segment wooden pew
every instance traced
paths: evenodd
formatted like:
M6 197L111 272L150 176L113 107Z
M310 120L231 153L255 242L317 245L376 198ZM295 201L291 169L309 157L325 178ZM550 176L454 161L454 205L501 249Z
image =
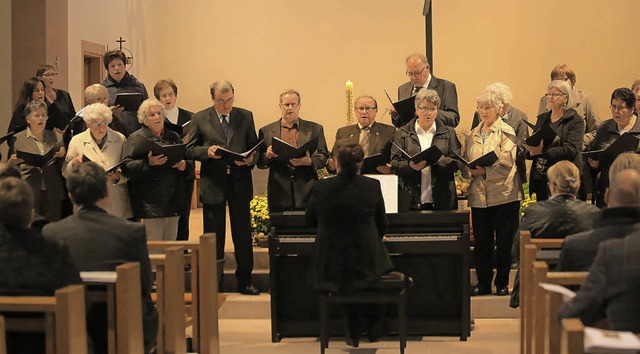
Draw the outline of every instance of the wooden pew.
M520 323L521 335L520 342L521 354L532 354L533 346L534 293L537 286L532 280L533 276L533 263L536 259L540 249L561 249L564 239L532 238L530 232L526 230L521 230L520 235L520 312L521 310Z
M206 234L201 236L198 243L187 241L148 241L148 250L163 250L170 247L180 246L190 251L186 257L191 267L191 308L193 340L193 350L203 354L219 353L218 318L217 310L224 300L224 296L219 300L221 296L218 290L215 234Z
M6 339L5 335L6 331L5 330L5 326L4 317L0 315L0 354L6 354Z
M108 354L138 354L144 352L143 330L142 323L142 305L139 263L129 262L117 266L115 272L80 272L87 289L91 302L102 302L107 304Z
M5 328L7 332L38 331L44 331L46 339L46 354L87 354L86 319L84 289L82 285L71 285L57 290L53 296L0 296L0 312L37 313L43 313L45 318L5 318ZM2 333L4 340L4 329Z
M535 354L552 353L558 353L560 350L560 330L557 319L557 314L559 309L563 303L562 295L554 292L549 292L538 285L542 282L565 286L570 285L582 285L588 276L588 272L549 272L547 262L537 261L533 263L533 271L534 283L536 284L534 296L535 305L534 320L534 335L533 333Z
M178 246L165 249L164 255L150 255L151 262L156 270L156 307L158 312L159 322L157 342L157 353L161 354L165 353L169 354L186 354L185 327L186 329L185 314L183 248Z
M560 353L565 354L584 354L584 327L582 321L576 318L567 318L562 320L561 347Z

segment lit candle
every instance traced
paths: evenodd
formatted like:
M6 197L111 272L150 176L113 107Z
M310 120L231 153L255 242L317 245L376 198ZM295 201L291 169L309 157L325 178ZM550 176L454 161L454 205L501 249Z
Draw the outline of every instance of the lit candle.
M346 83L346 112L347 124L351 124L354 122L353 109L353 84L349 79Z

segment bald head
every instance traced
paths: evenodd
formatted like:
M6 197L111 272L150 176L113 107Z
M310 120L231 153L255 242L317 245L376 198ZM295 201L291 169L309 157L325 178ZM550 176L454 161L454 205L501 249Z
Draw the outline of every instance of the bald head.
M609 207L640 207L640 172L634 169L625 169L617 173L610 182L610 186L604 196Z

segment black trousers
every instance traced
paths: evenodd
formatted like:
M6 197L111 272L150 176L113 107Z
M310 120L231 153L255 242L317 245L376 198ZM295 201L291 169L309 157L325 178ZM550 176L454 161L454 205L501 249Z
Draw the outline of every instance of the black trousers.
M232 237L237 266L236 273L235 271L239 286L245 286L251 283L251 274L253 267L253 248L251 232L250 213L249 200L238 200L241 198L234 198L234 191L230 189L226 191L226 198L229 208L230 221ZM217 260L224 259L225 240L226 230L226 203L220 204L203 204L203 227L205 233L213 232L216 234Z
M189 222L191 206L192 197L194 188L194 181L190 180L187 180L185 190L185 199L183 207L181 211L180 216L178 223L178 229L177 236L176 240L181 241L189 241Z
M479 286L489 289L493 278L493 261L495 252L496 266L497 272L494 283L498 289L499 288L508 286L510 268L512 259L511 254L511 248L514 235L519 227L519 217L520 203L517 201L486 208L471 208L474 237L475 242L473 255ZM494 243L496 250L494 253Z

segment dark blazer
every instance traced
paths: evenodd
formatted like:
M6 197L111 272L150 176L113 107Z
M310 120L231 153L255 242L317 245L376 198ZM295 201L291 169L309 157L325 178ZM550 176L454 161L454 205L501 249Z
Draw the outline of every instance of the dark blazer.
M179 216L185 195L186 176L192 173L193 165L187 164L184 172L169 166L149 166L147 157L133 158L132 154L138 136L162 145L169 144L177 144L182 142L179 135L171 130L165 129L162 137L158 138L146 126L130 135L123 148L123 157L129 160L121 166L123 175L129 179L127 183L134 217L139 218L157 218Z
M513 128L518 138L527 139L529 135L528 127L524 121L528 121L527 114L520 110L510 105L506 110L506 114L502 118L503 121ZM526 149L520 146L517 153L516 162L520 179L523 182L527 180L526 175L526 157L525 159ZM479 113L476 111L473 118L471 129L472 131L480 122Z
M233 106L229 116L229 136L225 137L220 121L219 116L213 107L193 114L189 141L187 145L186 155L187 159L202 161L199 187L200 198L204 204L220 204L224 202L228 183L233 183L238 187L233 190L241 192L234 197L241 201L250 201L253 197L253 192L251 170L254 166L237 166L233 164L228 164L225 160L209 158L207 152L209 147L215 145L221 146L236 152L244 152L256 145L257 139L252 111ZM233 178L226 178L228 169Z
M619 138L621 135L618 129L617 123L611 118L602 123L596 133L593 142L588 150L594 150L605 149ZM605 192L609 185L609 169L614 160L612 159L600 160L598 168L594 171L600 173L596 181L595 196L596 205L600 207L606 206L604 198ZM635 125L627 132L640 138L640 119L637 119Z
M368 155L373 155L382 152L385 148L389 148L394 138L396 131L395 127L383 123L373 122L370 129L369 148ZM357 124L353 124L337 129L335 141L336 142L343 140L349 143L359 143L359 136L360 132Z
M563 238L569 235L593 228L598 217L599 209L594 206L576 198L572 195L563 194L547 200L531 204L525 209L521 220L520 229L530 231L533 238Z
M557 270L564 271L588 271L591 266L596 255L599 243L606 240L622 238L629 234L640 230L640 208L630 208L621 207L617 208L606 208L601 211L600 218L597 224L597 228L588 230L574 235L567 236L564 241Z
M610 329L618 331L631 331L635 333L640 333L640 285L640 269L638 265L640 261L640 232L636 232L622 239L608 240L599 244L597 254L586 281L581 287L576 296L560 308L558 315L559 319L577 317L581 318L585 325L592 326L602 319L606 317Z
M152 275L146 240L145 230L142 224L129 222L109 214L104 210L96 206L82 207L74 214L58 222L48 224L43 229L43 236L52 241L56 241L69 249L74 262L80 271L115 271L115 267L126 262L139 262L141 279L143 324L145 348L149 350L155 342L157 332L158 320L157 313L151 300ZM98 320L91 320L93 310L90 312L89 325L94 324L106 326L106 321Z
M382 194L379 181L361 175L349 176L339 175L334 178L322 180L315 184L306 212L307 223L318 227L314 245L311 268L309 274L309 281L312 287L319 290L338 292L348 292L364 288L392 269L392 264L382 239L386 230L387 222Z
M313 185L318 179L317 170L324 168L329 155L323 129L320 124L304 120L300 118L299 123L298 147L318 136L318 148L311 156L312 166L304 166L294 167L287 163L282 163L276 160L268 160L265 153L267 148L271 146L273 137L281 138L281 128L280 119L259 129L259 139L264 139L264 143L261 147L260 156L257 166L262 169L269 168L268 187L268 204L271 211L277 211L297 209L302 211L307 205Z
M56 159L59 160L48 166L41 168L28 165L24 162L19 166L22 178L28 182L34 192L34 204L37 208L40 204L40 191L44 181L44 184L48 199L52 203L59 203L65 196L64 186L61 174L61 168L63 159ZM15 135L14 149L34 154L41 154L34 140L27 138L27 130ZM44 129L44 140L45 150L52 148L58 141L58 137L53 131ZM36 210L42 214L46 214L44 210Z
M444 158L439 160L436 164L431 165L431 175L432 193L435 210L457 210L457 200L454 173L461 167L453 152L461 155L461 146L454 129L437 122L435 134L431 144L437 146L443 154ZM398 148L392 146L392 163L400 180L400 186L410 194L410 208L419 209L421 202L421 172L411 168L407 159ZM415 128L416 119L414 119L398 130L395 137L395 143L411 155L416 154L423 150L420 144Z
M145 85L139 81L132 75L126 72L123 78L120 82L117 82L109 75L100 83L106 87L109 93L109 99L108 106L114 106L117 93L141 93L143 101L149 98ZM113 119L122 122L126 128L125 137L132 133L141 128L141 126L137 118L137 111L124 111L120 114L114 115ZM118 127L114 128L119 131Z
M440 79L432 75L432 76L427 88L435 90L438 94L441 100L437 117L438 121L444 124L455 128L458 124L460 120L457 92L455 84L444 79ZM398 87L398 99L401 100L411 97L413 89L413 84L409 81ZM393 122L396 127L400 127L406 124L408 122L397 122Z

